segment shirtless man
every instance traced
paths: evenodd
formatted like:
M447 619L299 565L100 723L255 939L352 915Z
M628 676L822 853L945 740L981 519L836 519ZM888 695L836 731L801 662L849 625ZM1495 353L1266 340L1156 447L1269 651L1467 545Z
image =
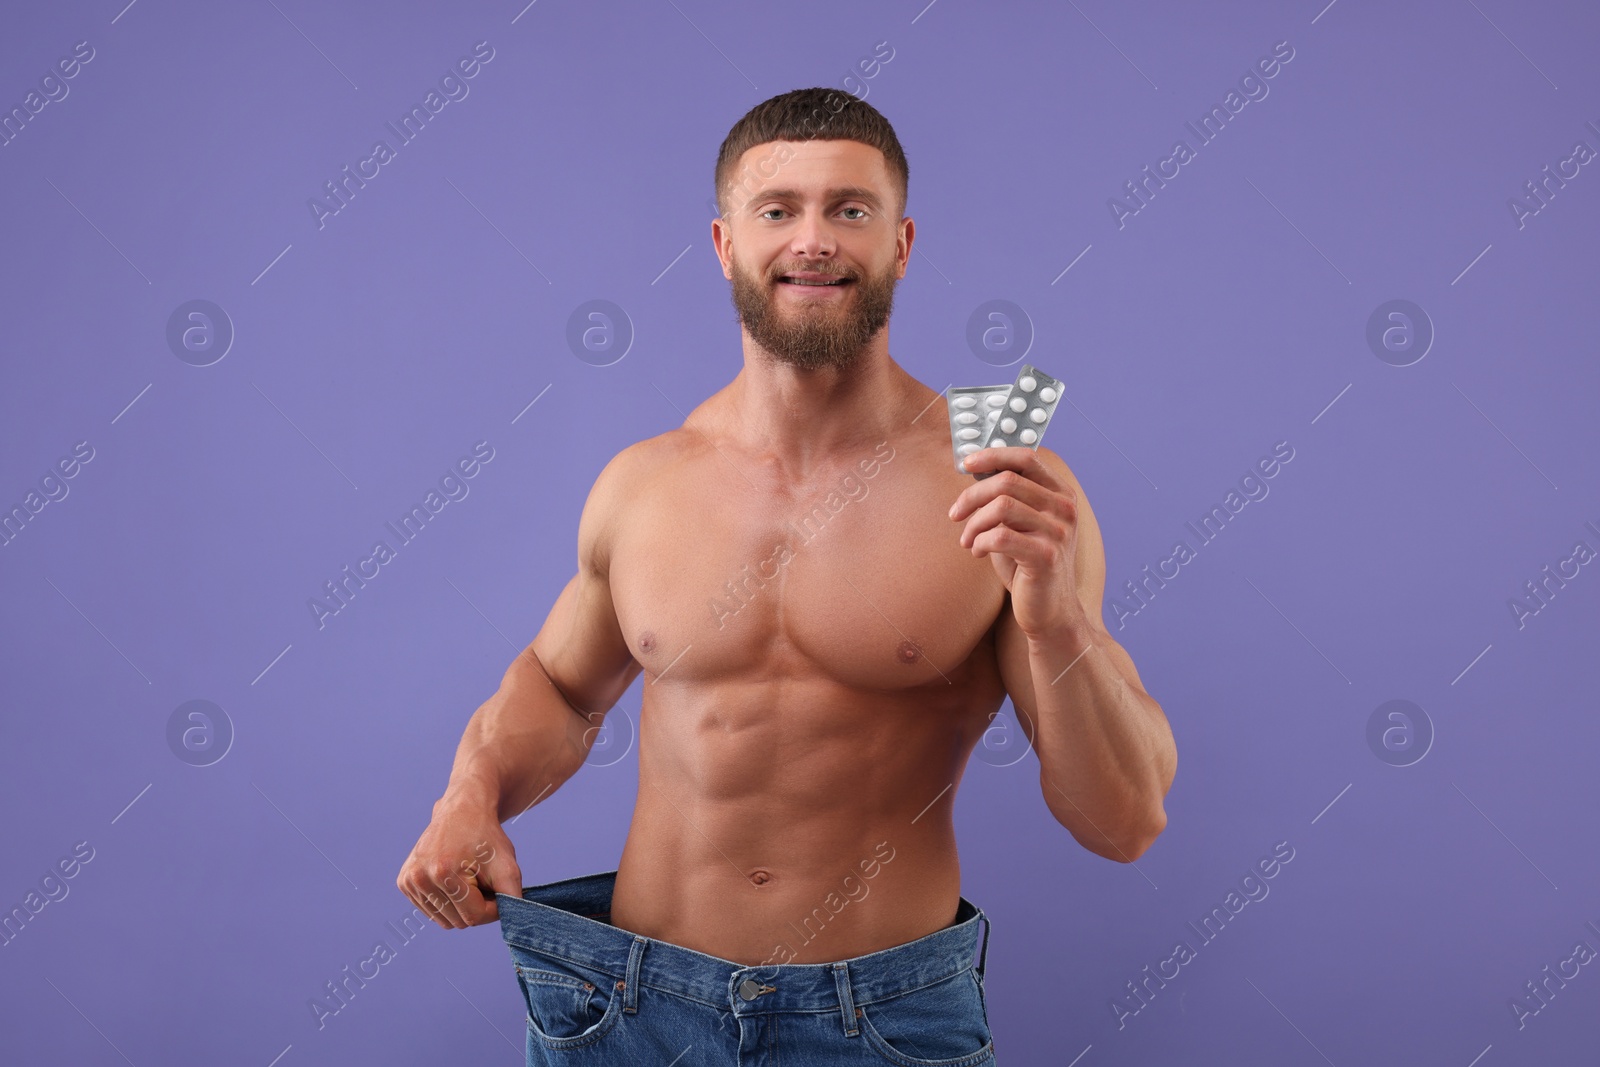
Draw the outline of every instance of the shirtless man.
M728 961L737 991L782 989L791 964L831 964L928 938L963 916L952 811L965 764L1007 694L1031 735L1045 807L1085 849L1131 863L1161 834L1177 754L1165 716L1102 623L1103 549L1093 511L1071 470L1050 448L988 448L971 455L967 470L1000 472L982 480L955 472L944 400L890 358L887 326L895 284L906 272L916 227L905 211L907 164L887 120L855 97L813 88L762 103L732 128L719 159L713 240L742 322L743 369L671 431L626 447L600 472L581 514L576 570L539 632L467 725L445 792L396 882L440 926L458 928L507 919L506 905L526 908L521 870L500 824L547 797L582 766L603 717L642 672L638 796L608 905L573 921L618 935L615 968L573 972L593 993L572 1018L530 999L530 1051L594 1038L616 1014L633 934ZM939 1051L930 1017L853 999L898 1056ZM625 1007L642 1022L673 973L648 969ZM735 995L724 1012L782 1010ZM870 889L837 909L842 879ZM518 974L567 972L548 958ZM463 893L451 874L461 868L479 889Z

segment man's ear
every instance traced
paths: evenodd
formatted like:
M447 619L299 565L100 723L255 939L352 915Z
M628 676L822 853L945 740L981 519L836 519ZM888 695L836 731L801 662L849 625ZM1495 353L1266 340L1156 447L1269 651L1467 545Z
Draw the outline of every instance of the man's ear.
M732 281L730 262L724 242L731 245L731 234L725 220L719 217L711 221L713 247L723 271L725 279Z
M904 257L900 262L898 278L903 279L909 263L911 248L915 238L915 222L907 215L899 223L902 232L898 236L898 240L903 240L905 249Z

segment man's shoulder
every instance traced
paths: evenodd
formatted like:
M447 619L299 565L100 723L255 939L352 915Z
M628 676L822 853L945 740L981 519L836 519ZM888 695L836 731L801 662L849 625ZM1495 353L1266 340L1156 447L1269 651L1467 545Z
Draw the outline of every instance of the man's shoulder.
M694 433L679 427L628 445L613 456L596 477L582 511L578 535L580 559L593 569L602 572L608 571L611 552L619 527L629 508L643 500L651 484L665 472L680 464L702 445Z
M694 449L697 443L692 432L679 427L628 445L613 456L597 477L595 485L597 490L626 493L635 490L665 467L683 459Z
M615 518L625 510L628 504L640 501L650 486L662 473L679 464L694 451L698 443L680 427L625 446L609 460L596 477L588 495L584 510L601 526L609 528Z

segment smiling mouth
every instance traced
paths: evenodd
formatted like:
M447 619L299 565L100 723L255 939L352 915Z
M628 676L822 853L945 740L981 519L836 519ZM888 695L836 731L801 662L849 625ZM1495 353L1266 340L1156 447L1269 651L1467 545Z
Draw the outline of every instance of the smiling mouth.
M851 284L853 279L841 277L826 281L818 281L781 276L777 282L781 284L815 287L837 287Z

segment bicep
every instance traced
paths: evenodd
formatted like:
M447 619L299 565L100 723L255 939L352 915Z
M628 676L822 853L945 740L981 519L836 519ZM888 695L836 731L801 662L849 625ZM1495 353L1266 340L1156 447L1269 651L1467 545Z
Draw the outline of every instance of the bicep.
M603 716L620 698L642 669L624 640L606 576L581 569L563 589L529 648L542 666L546 675L576 710L588 717Z
M595 723L616 703L642 670L624 639L610 586L610 551L624 504L641 467L638 446L630 446L611 460L595 480L580 516L577 543L577 571L561 592L536 637L524 653L535 655L547 676L574 708Z
M1069 470L1068 475L1076 490L1078 498L1076 512L1078 535L1075 562L1078 596L1095 635L1097 647L1103 649L1135 686L1142 690L1142 682L1130 656L1105 628L1103 604L1106 579L1106 566L1103 542L1098 524L1086 495ZM1061 462L1061 469L1066 470L1065 464Z

